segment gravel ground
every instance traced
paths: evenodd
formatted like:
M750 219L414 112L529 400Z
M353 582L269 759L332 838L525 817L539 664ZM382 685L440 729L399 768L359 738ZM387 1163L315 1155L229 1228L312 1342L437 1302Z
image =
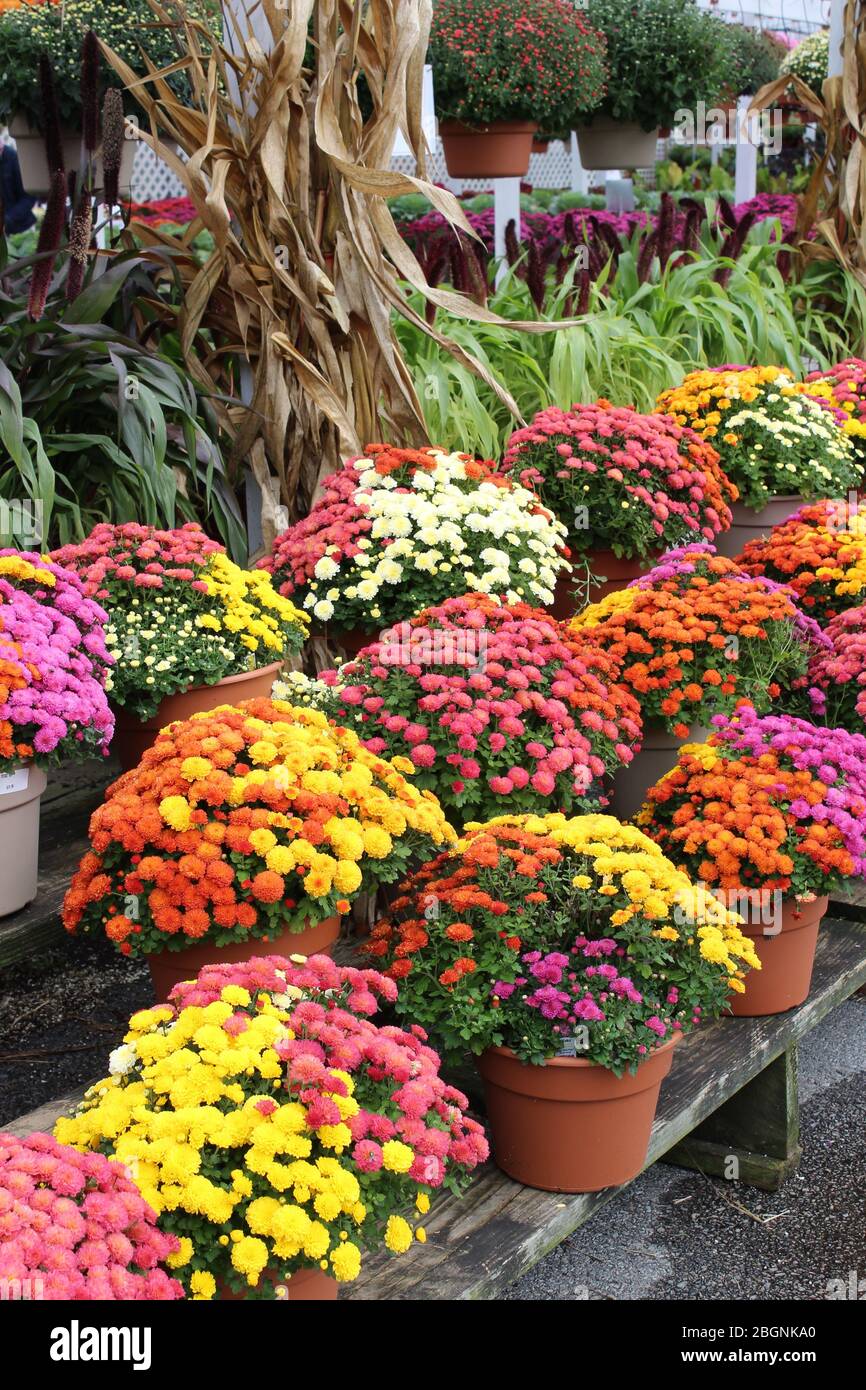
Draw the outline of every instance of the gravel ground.
M130 1014L154 1001L147 964L123 960L108 939L70 938L42 954L37 963L30 959L5 968L0 974L0 1126L104 1074L108 1053L122 1039Z
M800 1170L779 1193L771 1194L657 1163L500 1297L511 1300L744 1300L825 1299L828 1279L848 1279L851 1270L866 1278L866 1125L863 1118L866 1099L866 997L858 995L836 1010L800 1044L801 1143L803 1154Z

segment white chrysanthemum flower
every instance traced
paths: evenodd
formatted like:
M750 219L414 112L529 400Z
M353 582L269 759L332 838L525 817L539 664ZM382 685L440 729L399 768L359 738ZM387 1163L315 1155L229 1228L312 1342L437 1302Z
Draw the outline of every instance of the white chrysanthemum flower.
M129 1072L138 1060L138 1055L134 1044L125 1043L112 1050L109 1056L109 1075L123 1075Z
M316 578L324 580L334 577L339 571L339 565L331 556L326 554L319 559L314 568Z

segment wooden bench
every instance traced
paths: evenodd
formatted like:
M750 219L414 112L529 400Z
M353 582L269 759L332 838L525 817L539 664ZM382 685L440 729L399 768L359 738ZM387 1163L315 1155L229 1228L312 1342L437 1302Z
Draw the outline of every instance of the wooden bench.
M736 1176L743 1183L774 1191L796 1168L800 1158L797 1092L797 1043L831 1011L866 983L866 923L854 906L848 919L834 916L821 928L810 997L802 1007L768 1019L723 1019L693 1032L676 1050L672 1070L663 1085L646 1165L660 1160L719 1176ZM398 1260L385 1254L367 1257L361 1278L341 1291L341 1298L368 1300L445 1300L490 1299L522 1275L585 1222L621 1189L579 1196L545 1193L518 1185L489 1164L477 1176L461 1200L447 1195L435 1200L425 1224L429 1240ZM18 1135L51 1129L59 1115L71 1112L83 1092L78 1090L6 1127Z

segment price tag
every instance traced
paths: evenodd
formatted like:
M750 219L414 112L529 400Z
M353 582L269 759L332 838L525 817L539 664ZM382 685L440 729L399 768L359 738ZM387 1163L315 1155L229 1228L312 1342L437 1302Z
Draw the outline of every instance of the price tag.
M8 795L26 790L29 782L29 771L25 766L4 772L0 772L0 796Z

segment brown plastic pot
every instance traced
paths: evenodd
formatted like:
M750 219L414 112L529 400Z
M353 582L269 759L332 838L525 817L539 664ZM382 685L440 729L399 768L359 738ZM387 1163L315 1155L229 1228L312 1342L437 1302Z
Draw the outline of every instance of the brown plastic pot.
M144 752L154 743L159 732L172 723L189 719L194 714L211 710L218 706L270 695L273 684L282 667L283 662L275 662L265 667L227 677L211 686L193 686L185 691L167 697L161 702L156 714L147 720L142 720L123 708L112 706L115 717L115 733L110 748L116 754L124 771L136 766Z
M278 1301L336 1301L338 1296L338 1286L336 1280L318 1268L305 1268L294 1272L287 1281L279 1280L276 1272L266 1269L261 1276L263 1280L276 1284L284 1292L278 1292ZM243 1293L235 1293L222 1283L217 1283L217 1294L220 1301L244 1301L250 1296Z
M205 965L245 962L256 956L278 955L282 956L323 954L330 955L340 933L340 918L336 916L325 919L316 925L297 932L286 930L273 939L252 938L219 946L209 940L174 951L167 950L146 955L157 1003L165 1001L174 986L182 981L193 979Z
M828 907L828 896L822 896L810 902L784 899L782 903L781 930L775 932L775 926L745 923L740 930L751 939L761 963L761 971L749 971L745 979L745 994L732 993L729 1000L731 1011L736 1017L763 1017L784 1012L803 1003L809 994L819 927Z
M736 558L741 555L747 542L768 536L774 527L783 523L804 505L804 497L797 495L783 495L771 499L763 508L756 510L739 503L732 504L731 508L733 521L730 529L717 537L716 548L719 553L729 558Z
M439 121L439 133L442 141L448 173L453 178L482 178L523 177L528 171L533 139L538 129L536 122L494 122L484 127L469 126L459 121Z
M510 1049L494 1046L483 1053L477 1062L483 1079L494 1160L506 1174L525 1185L547 1191L575 1193L596 1191L631 1181L644 1166L661 1084L671 1065L676 1037L646 1057L634 1075L627 1072L620 1076L583 1058L553 1058L539 1066L522 1064Z
M5 775L0 774L0 918L16 912L28 905L37 896L40 816L40 798L47 785L46 773L34 765L26 764ZM9 786L9 790L4 790L4 783Z
M705 742L712 730L696 725L690 726L688 734L684 739L666 729L664 725L655 721L649 721L644 726L641 746L631 763L616 770L612 780L612 813L622 820L631 819L646 802L648 790L677 764L680 749L684 744Z
M630 582L651 570L658 562L662 552L656 552L646 557L621 558L616 556L612 550L599 548L573 556L574 573L562 572L557 579L551 612L557 620L563 621L579 613L587 606L599 602L610 593L626 587ZM590 567L591 575L587 581L583 567L584 558Z
M578 128L576 132L582 168L589 170L599 170L633 168L654 168L657 142L659 135L658 129L646 133L639 124L600 118L593 120L591 125Z

